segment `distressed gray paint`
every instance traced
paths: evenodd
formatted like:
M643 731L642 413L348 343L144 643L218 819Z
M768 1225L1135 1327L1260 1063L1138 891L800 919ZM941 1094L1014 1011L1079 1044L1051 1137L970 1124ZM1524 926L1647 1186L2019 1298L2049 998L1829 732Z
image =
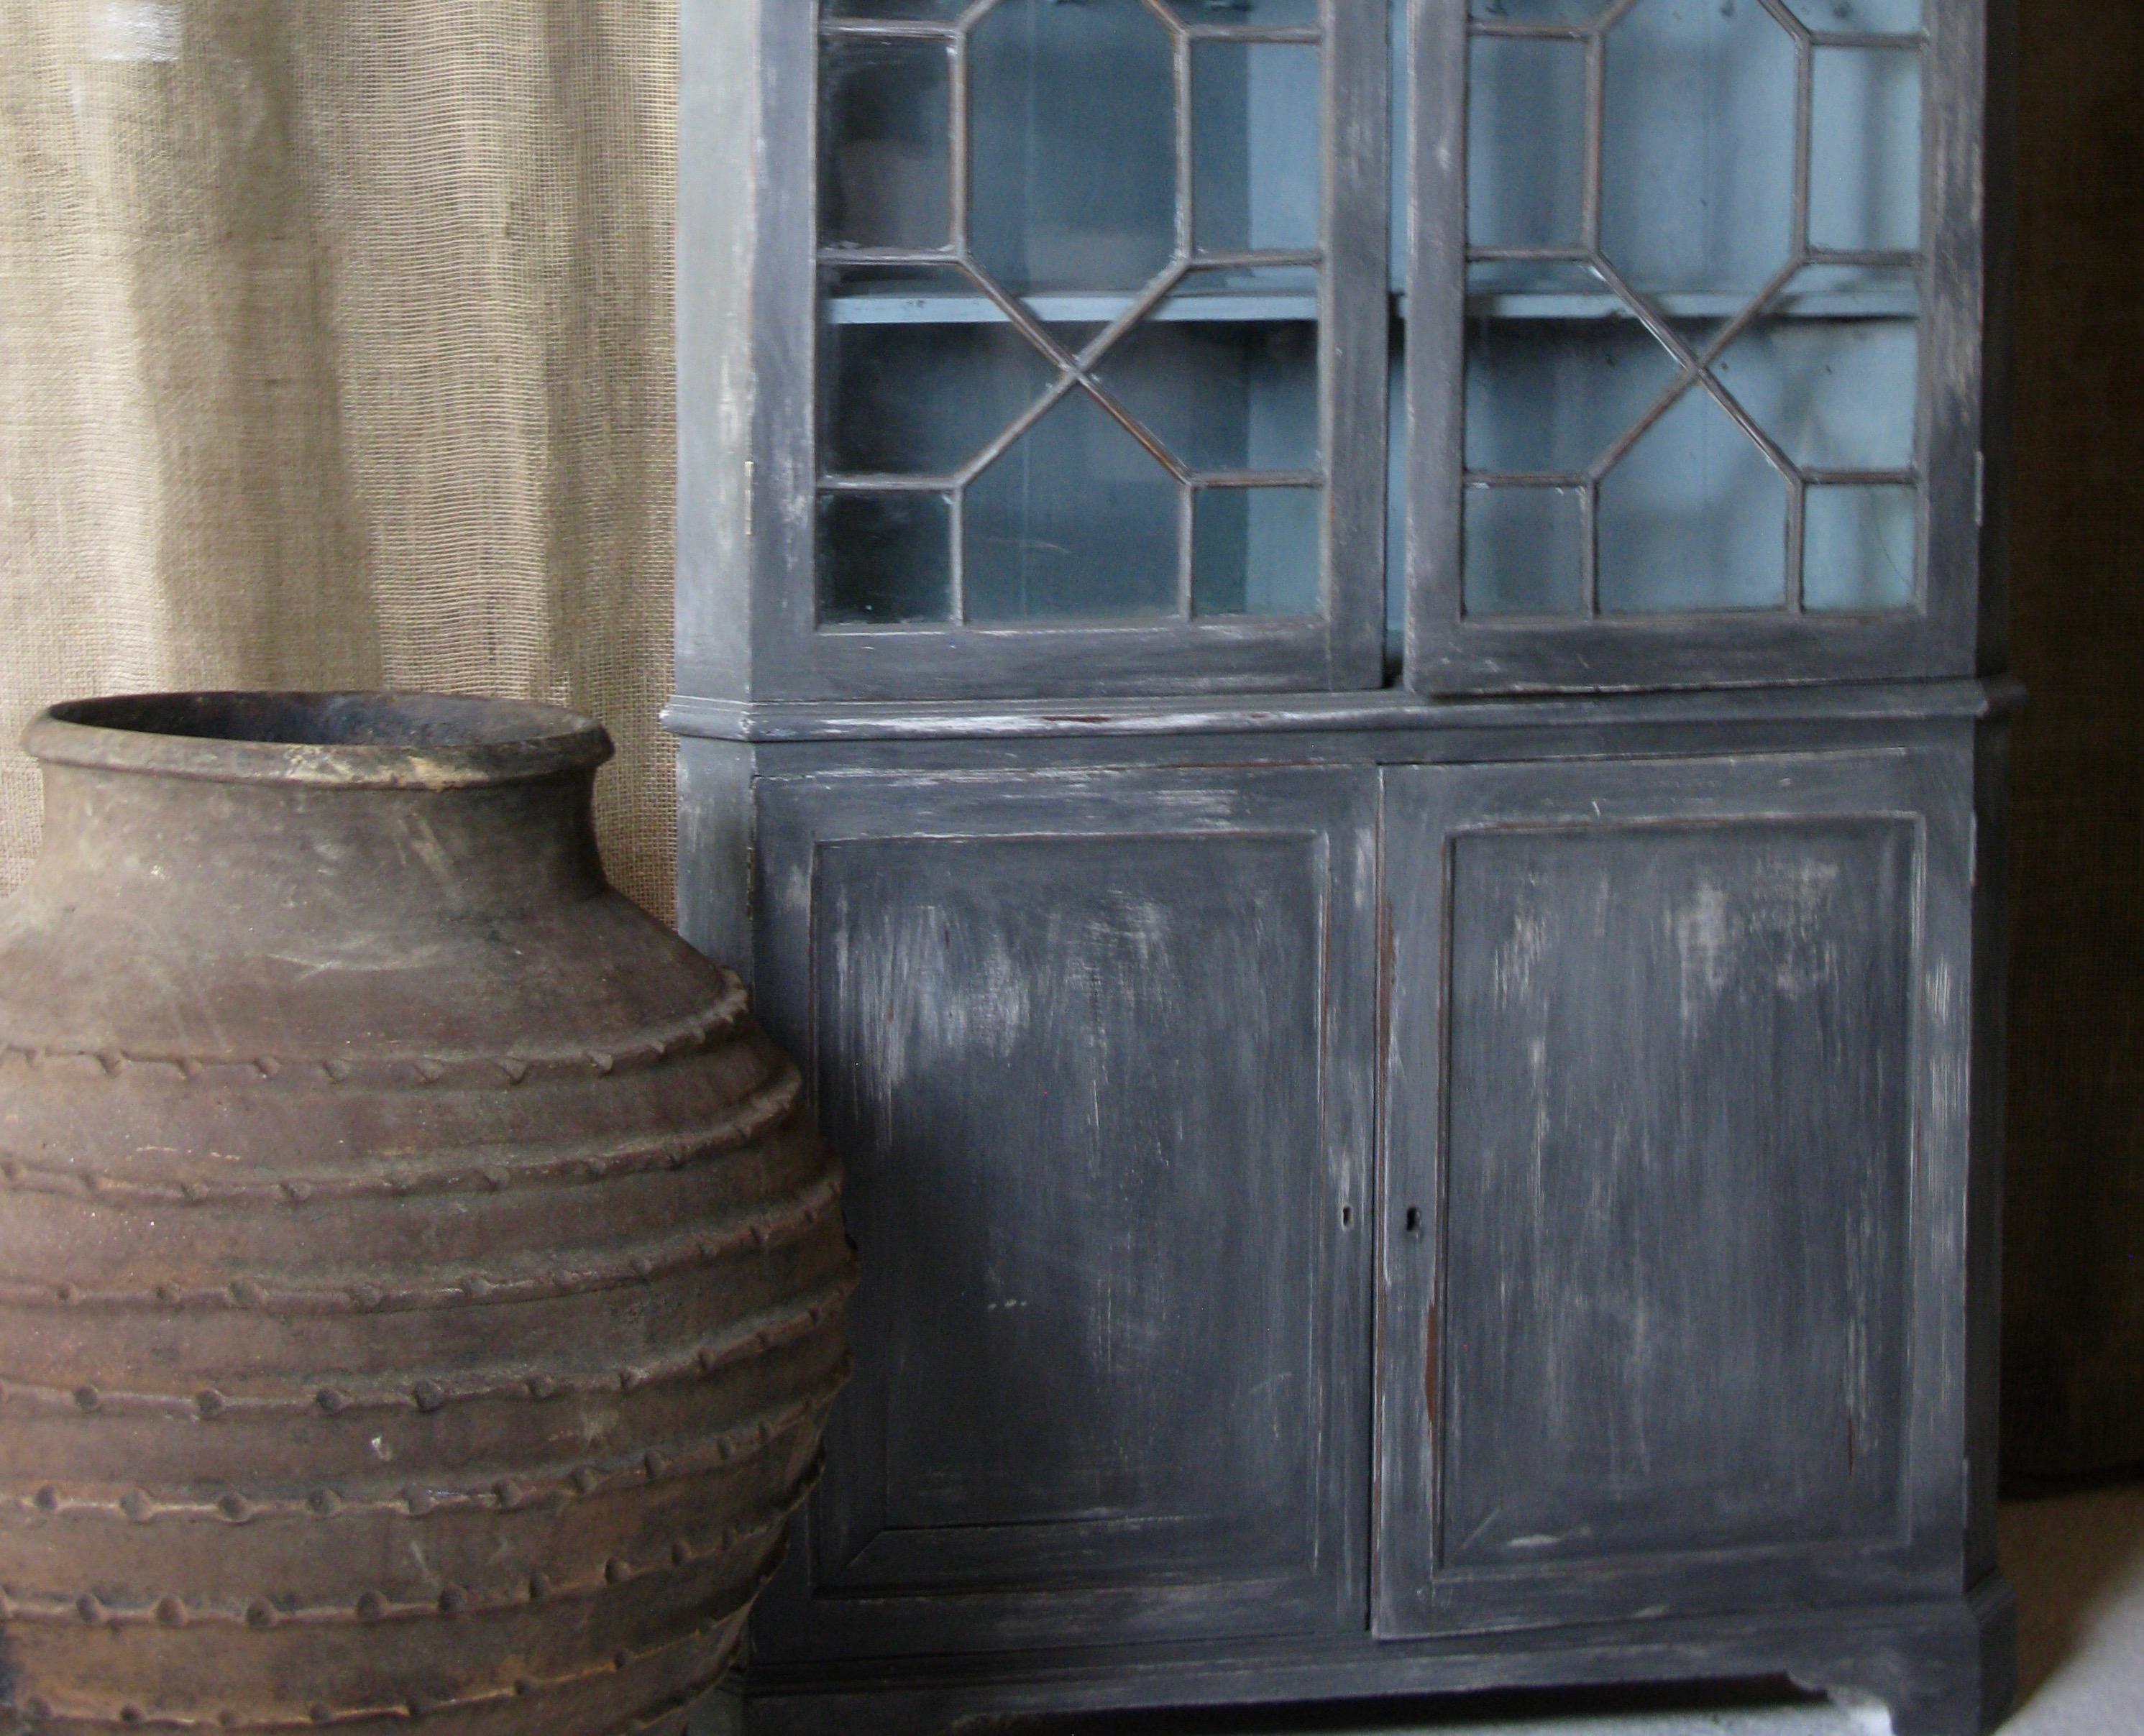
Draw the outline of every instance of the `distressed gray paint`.
M1912 1418L1947 1413L1964 1373L1943 1321L1963 1187L1963 1129L1948 1099L1964 1064L1953 1005L1969 964L1947 918L1965 895L1970 826L1953 756L1921 750L1600 766L1481 766L1388 772L1387 851L1421 866L1393 896L1386 1118L1380 1632L1414 1633L1482 1619L1541 1621L1847 1595L1856 1585L1933 1590L1960 1575L1955 1518L1963 1496L1957 1449L1909 1436ZM1914 1189L1943 1244L1908 1244Z
M1078 1714L1199 1705L1228 1707L1466 1693L1498 1688L1739 1680L1781 1674L1801 1684L1880 1699L1890 1708L1895 1736L1935 1736L1992 1727L2012 1698L2015 1609L2006 1586L1993 1580L1970 1597L1590 1624L1576 1631L1536 1630L1380 1643L1353 1637L1228 1648L1151 1647L1097 1654L1069 1668L1063 1654L1020 1654L991 1660L946 1658L900 1670L754 1668L744 1723L751 1736L814 1736L868 1729L873 1736L939 1736L973 1729L967 1720L1039 1713Z
M1928 613L1900 621L1632 620L1455 632L1463 255L1452 203L1465 176L1462 0L1409 0L1411 138L1384 141L1378 57L1345 0L1328 65L1347 122L1326 163L1332 251L1350 261L1324 337L1333 450L1370 454L1387 348L1363 197L1387 143L1415 165L1405 383L1407 659L1392 687L1364 689L1384 543L1382 466L1342 463L1332 494L1336 619L988 633L812 632L813 8L796 0L687 1L681 229L681 918L696 940L758 970L765 1011L800 1053L854 1170L867 1271L857 1401L840 1419L828 1483L763 1605L744 1714L753 1736L928 1735L970 1716L1774 1674L1885 1698L1906 1736L1965 1736L2008 1704L2011 1612L1993 1556L2004 719L2018 698L2001 667L2003 478L1982 494L1975 454L2000 449L1998 278L2004 258L2006 0L1930 0L1925 346ZM1540 938L1533 990L1503 967L1522 933ZM1511 1170L1545 1123L1543 1186Z
M889 1729L943 1728L916 1708L1157 1704L1282 1693L1318 1659L1359 1693L1476 1682L1732 1673L1757 1656L1820 1684L1879 1688L1916 1730L1955 1736L1998 1705L2006 1643L1985 1545L1993 1486L1969 1468L1992 1404L1992 1292L1964 1287L1988 1258L1994 1178L1966 1117L1990 1086L1973 1011L1999 973L1968 912L2001 811L1973 812L1976 721L1863 716L1751 723L1529 728L1476 724L1469 748L1439 730L1188 739L1199 764L1145 770L1150 740L883 743L877 770L807 771L817 756L854 765L856 744L759 746L760 938L767 1016L811 1059L828 1123L867 1170L855 1233L896 1238L865 1374L937 1362L914 1400L975 1448L930 1446L890 1480L891 1408L842 1421L830 1481L765 1608L749 1701L753 1729L837 1729L868 1684ZM1716 915L1718 986L1733 1015L1690 1049L1562 1013L1565 1134L1585 1150L1585 1079L1632 1074L1620 1099L1658 1118L1695 1089L1724 1117L1715 1150L1664 1140L1661 1161L1713 1163L1760 1313L1726 1293L1710 1244L1685 1241L1654 1285L1617 1292L1612 1257L1577 1294L1681 1311L1686 1342L1797 1319L1807 1335L1751 1342L1789 1389L1867 1359L1860 1388L1833 1408L1720 1405L1703 1379L1655 1386L1672 1463L1580 1517L1615 1534L1538 1565L1527 1529L1477 1560L1440 1560L1428 1499L1406 1467L1427 1460L1425 1292L1411 1292L1407 1206L1447 1197L1439 1092L1455 1081L1491 1149L1499 1124L1540 1108L1506 1084L1506 1043L1452 1052L1414 1041L1448 981L1506 1020L1558 1017L1554 996L1495 999L1494 935L1527 896L1543 920L1543 971L1596 993L1650 960L1637 990L1680 998L1683 944L1702 968ZM1155 983L1095 993L1133 906L1185 927L1298 878L1306 839L1351 891L1328 891L1328 1075L1346 1114L1298 1207L1310 1223L1366 1188L1386 1268L1374 1354L1367 1266L1343 1244L1326 1293L1336 1408L1378 1405L1380 1453L1335 1454L1322 1494L1339 1577L1265 1576L1272 1535L1223 1548L1226 1528L1065 1524L1077 1475L1045 1445L1009 1456L995 1430L1100 1406L1124 1431L1134 1490L1167 1488L1173 1468L1131 1450L1179 1394L1181 1367L1148 1368L1144 1404L1059 1355L1015 1375L983 1302L932 1288L996 1234L1075 1257L1084 1286L1106 1279L1113 1198L1152 1163L1151 1114L1094 1138L1079 1122L1002 1113L1108 1075L1149 1109L1164 1079L1208 1082L1261 1056L1279 1104L1300 1088L1301 993L1256 1003L1241 973L1288 986L1303 966L1284 897L1197 965L1179 947ZM1243 1141L1218 1135L1172 1146L1172 1163L1206 1172L1165 1208L1164 1308L1198 1309L1199 1188L1238 1185ZM1531 868L1496 861L1471 906L1445 898L1442 839L1522 847ZM1690 1502L1688 1474L1764 1431L1769 1481ZM1737 1060L1759 1029L1779 1050L1784 1130L1749 1114ZM1485 1159L1457 1195L1492 1244L1526 1216ZM1387 1031L1383 1155L1373 1179L1347 1151L1367 1148L1374 982ZM1208 1402L1228 1406L1247 1355L1282 1370L1290 1360L1253 1327L1217 1347ZM1520 1637L1619 1619L1639 1624L1590 1667ZM1924 1619L1952 1635L1876 1669L1862 1639ZM1542 1221L1583 1247L1592 1200L1566 1188ZM1580 1446L1627 1445L1638 1413L1608 1400ZM1738 751L1609 763L1650 735L1653 746L1738 740ZM1605 954L1567 894L1590 885L1620 925ZM1040 1685L1023 1658L1070 1642L1091 1660ZM1553 1282L1536 1284L1536 1371L1557 1349ZM1766 1608L1839 1612L1789 1645ZM1299 765L1231 772L1215 762L1286 745ZM1860 1264L1809 1261L1808 1235L1843 1239ZM1381 829L1384 915L1368 919L1369 853ZM1752 989L1749 971L1805 985L1776 1007ZM1077 1284L1053 1292L1058 1333L1080 1312ZM1491 1500L1506 1493L1500 1449L1476 1472ZM1363 780L1389 764L1382 829ZM1288 1184L1270 1156L1252 1173L1261 1193ZM1240 1515L1233 1485L1214 1483L1211 1511ZM1476 1263L1477 1287L1511 1282L1510 1266ZM1690 1634L1710 1666L1666 1661ZM1850 1409L1858 1432L1850 1469L1839 1418ZM1470 909L1476 943L1446 947ZM1622 1192L1626 1228L1650 1196ZM1058 1039L1033 1043L1037 1004ZM905 1500L926 1522L887 1526ZM1798 875L1829 889L1798 902Z
M810 1056L822 1123L850 1156L849 1220L870 1273L857 1317L858 1382L835 1424L836 1445L759 1642L766 1657L845 1656L1040 1643L1072 1629L1097 1641L1338 1630L1362 1623L1372 1026L1374 774L1119 772L763 780L765 1013Z

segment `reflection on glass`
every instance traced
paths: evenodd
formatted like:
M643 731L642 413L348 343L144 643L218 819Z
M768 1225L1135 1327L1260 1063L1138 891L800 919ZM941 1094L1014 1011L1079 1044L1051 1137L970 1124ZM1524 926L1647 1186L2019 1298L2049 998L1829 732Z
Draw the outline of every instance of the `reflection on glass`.
M1578 490L1516 487L1471 487L1466 492L1464 527L1464 608L1469 616L1574 614L1584 610L1582 496Z
M1316 280L1313 273L1271 270L1263 273L1196 273L1109 352L1098 370L1099 380L1185 468L1195 473L1303 472L1317 468L1319 454L1319 405Z
M1320 53L1316 46L1200 41L1192 52L1195 236L1201 251L1308 250L1318 245L1323 95Z
M955 271L903 268L829 273L817 372L823 400L820 460L822 471L836 474L950 475L973 459L1049 387L1059 370L970 281Z
M1812 486L1805 500L1804 607L1816 611L1864 612L1895 611L1911 606L1917 589L1918 501L1915 489L1908 484Z
M945 246L950 232L950 57L945 43L932 41L842 38L825 43L822 59L820 216L822 238L829 244L861 246L930 248Z
M1602 483L1598 510L1599 604L1604 614L1780 608L1784 605L1789 484L1706 391L1693 388L1645 435Z
M1884 315L1886 310L1912 305L1910 276L1888 293L1878 282L1857 294L1795 295L1798 277L1776 315L1758 321L1730 345L1714 368L1715 375L1797 465L1807 469L1904 469L1914 462L1918 421L1918 329L1913 319Z
M965 494L965 548L967 615L974 622L1163 615L1178 609L1179 488L1166 469L1084 390L1074 389L971 484Z
M1607 258L1640 290L1755 293L1793 255L1797 72L1794 42L1758 0L1639 0L1607 33L1602 185L1602 248ZM1505 149L1524 149L1523 139L1506 138Z
M1520 24L1581 25L1591 23L1599 17L1608 0L1470 0L1472 16L1479 21Z
M940 495L906 494L840 494L821 496L817 542L821 620L832 624L884 624L948 620L952 614L950 503Z
M1316 26L1320 21L1320 0L1168 0L1174 11L1189 24L1248 25L1268 27L1303 27Z
M1586 159L1586 79L1585 47L1577 41L1476 36L1472 45L1472 83L1469 99L1468 218L1470 241L1482 246L1573 246L1583 241L1581 221Z
M1786 0L1794 14L1814 31L1844 33L1912 33L1923 27L1923 0Z
M1920 57L1914 50L1819 49L1814 57L1810 226L1814 246L1840 250L1910 250L1918 246L1922 201L1921 149L1922 95Z
M958 18L973 3L973 0L821 0L823 14L829 17L850 19L950 21Z
M1015 294L1059 289L1135 290L1155 276L1172 255L1175 228L1174 89L1171 42L1167 27L1139 0L1084 0L1074 6L1048 0L1007 0L975 24L970 37L971 131L971 240L978 263Z
M1192 610L1196 616L1294 617L1316 614L1319 607L1323 494L1318 488L1202 489L1194 497Z
M1470 471L1574 474L1589 469L1670 386L1679 370L1674 360L1588 267L1556 263L1523 268L1479 265L1471 270L1467 355L1467 463Z

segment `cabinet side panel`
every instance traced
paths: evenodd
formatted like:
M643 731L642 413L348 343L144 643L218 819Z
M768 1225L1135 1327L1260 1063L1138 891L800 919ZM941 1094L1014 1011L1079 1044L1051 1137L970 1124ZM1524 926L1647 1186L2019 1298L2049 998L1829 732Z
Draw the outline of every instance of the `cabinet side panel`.
M682 935L702 951L752 982L754 965L751 915L754 868L752 788L757 751L748 744L689 737L679 742L677 921Z
M680 62L677 340L678 460L676 642L678 691L707 697L744 697L751 689L750 503L756 397L753 353L754 273L760 221L761 10L759 0L682 0L678 19Z

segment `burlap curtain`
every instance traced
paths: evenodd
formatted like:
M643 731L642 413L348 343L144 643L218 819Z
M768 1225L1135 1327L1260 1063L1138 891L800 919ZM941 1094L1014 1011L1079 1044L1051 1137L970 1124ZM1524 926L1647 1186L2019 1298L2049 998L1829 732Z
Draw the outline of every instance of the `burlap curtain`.
M601 784L604 846L616 880L658 912L671 908L672 771L655 717L669 684L674 440L672 357L676 24L665 0L0 0L0 889L18 880L36 846L38 781L14 745L30 712L54 697L170 686L395 686L521 694L576 706L609 725L622 753Z
M53 696L158 686L383 684L511 692L573 703L608 722L623 751L602 786L606 848L620 883L658 911L670 906L672 775L654 717L668 685L674 449L671 345L676 16L667 0L0 0L0 887L21 875L38 827L36 776L12 746L27 713ZM2019 738L2006 1446L2013 1471L2056 1475L2144 1463L2144 9L2131 0L2023 0L2017 661L2036 694Z

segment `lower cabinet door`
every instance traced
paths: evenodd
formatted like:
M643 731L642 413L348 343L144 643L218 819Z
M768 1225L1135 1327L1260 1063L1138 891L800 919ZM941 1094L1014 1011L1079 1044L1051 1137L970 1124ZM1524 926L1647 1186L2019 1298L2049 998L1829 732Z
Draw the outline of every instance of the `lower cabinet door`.
M836 1409L822 1481L755 1624L755 1659L772 1661L1319 1631L1367 1624L1372 1249L1367 1203L1374 1111L1376 778L1374 771L1212 770L774 776L761 781L761 1005L779 1036L807 1057L820 1118L848 1168L847 1218L865 1273L852 1312L856 1379Z
M1386 1635L1883 1595L1960 1576L1963 1279L1970 1030L1971 756L1933 749L1699 761L1415 768L1386 774L1388 1044L1382 1175L1379 1502L1374 1625Z

